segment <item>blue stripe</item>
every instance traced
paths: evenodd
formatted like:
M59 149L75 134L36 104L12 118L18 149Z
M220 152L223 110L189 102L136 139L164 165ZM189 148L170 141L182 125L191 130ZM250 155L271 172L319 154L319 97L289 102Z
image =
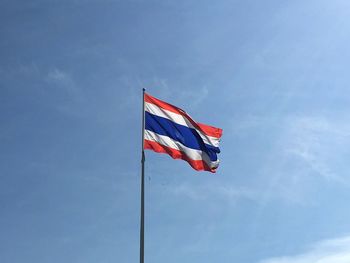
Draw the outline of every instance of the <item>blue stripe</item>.
M185 126L175 123L168 119L154 115L146 111L145 114L145 129L151 131L160 135L163 135L168 137L179 142L185 146L193 149L200 150L207 153L211 161L217 161L217 153L220 153L220 148L205 144L203 140L195 129L189 128Z

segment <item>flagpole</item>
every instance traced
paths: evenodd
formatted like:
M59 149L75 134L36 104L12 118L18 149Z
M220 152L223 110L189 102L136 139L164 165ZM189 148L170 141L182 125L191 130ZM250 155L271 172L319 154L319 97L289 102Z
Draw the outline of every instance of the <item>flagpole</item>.
M144 166L145 162L144 143L144 139L145 119L145 90L143 87L143 92L142 113L142 146L141 167L141 206L140 227L140 263L144 263Z

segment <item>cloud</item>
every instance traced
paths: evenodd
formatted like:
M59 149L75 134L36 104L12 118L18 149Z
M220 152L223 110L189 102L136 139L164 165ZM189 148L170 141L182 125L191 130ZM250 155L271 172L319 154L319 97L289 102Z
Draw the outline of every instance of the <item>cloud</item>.
M349 147L350 149L350 122L346 116L328 114L322 115L292 115L280 117L258 116L248 116L237 121L232 130L235 135L249 135L257 133L262 134L257 140L267 140L269 145L270 150L263 150L264 156L262 164L258 168L259 178L264 178L262 183L257 185L254 189L258 196L260 196L261 209L271 201L280 201L303 206L315 205L317 203L318 187L325 184L331 184L338 187L350 187L350 180L347 174ZM268 133L273 136L264 136Z
M18 73L23 76L32 77L36 77L40 75L40 70L38 66L35 62L32 62L28 64L21 64L18 69Z
M350 263L350 236L346 236L341 238L326 240L319 242L315 244L307 251L298 255L288 256L279 257L267 259L260 261L260 263Z
M185 110L191 110L190 107L192 108L202 107L200 104L208 98L210 90L205 86L194 88L188 89L180 87L170 83L168 79L155 75L152 77L146 78L142 78L135 76L131 76L125 75L120 77L119 81L123 86L127 87L126 99L119 105L122 109L134 107L134 105L139 103L139 100L142 88L145 88L147 93L151 94L153 96L182 108Z
M67 80L71 81L71 79L68 75L68 74L62 71L55 68L56 69L51 70L48 74L48 78L52 80L61 81L67 81Z
M184 103L190 101L192 107L197 107L201 103L208 97L209 93L209 89L205 86L195 88L187 89L182 89L178 87L174 87L170 84L168 80L160 77L154 76L151 81L151 85L147 85L150 87L154 87L150 92L161 99L165 100L169 100L170 102L175 103L174 98L181 103L182 102ZM148 86L142 85L143 86L147 87ZM180 104L176 106L181 106Z
M66 72L56 68L54 68L47 73L47 78L46 76L47 81L53 84L58 87L62 88L63 89L70 95L74 96L78 96L80 93L80 91L77 86L71 75Z
M282 125L279 137L271 154L273 158L279 158L280 162L269 162L267 172L272 175L271 188L270 190L272 195L277 194L289 202L301 204L308 204L314 200L306 197L312 193L316 182L323 183L331 183L349 187L346 171L348 150L350 146L350 126L345 123L349 123L341 118L335 119L323 116L290 116L285 119Z
M189 89L181 91L179 95L180 95L180 99L184 101L190 101L192 106L196 107L201 103L208 97L209 93L209 91L207 87L203 86L203 87L196 89Z
M196 201L221 199L230 203L235 204L238 200L243 199L253 200L256 201L260 199L257 193L250 189L243 187L233 187L229 185L200 185L198 186L190 185L183 183L166 190L174 195L175 195L189 198Z
M336 169L334 163L334 158L339 159L345 158L345 152L347 147L350 146L350 126L346 124L348 122L331 120L323 117L302 117L300 118L292 118L288 121L287 130L281 143L285 150L285 154L289 156L294 156L305 164L307 169L315 174L317 174L323 178L328 180L337 181L343 183L344 179Z
M54 67L52 69L48 70L44 76L44 81L45 79L47 85L47 89L54 94L59 94L58 98L52 105L59 112L71 116L75 117L80 118L87 116L87 109L89 108L82 106L86 103L87 99L86 92L85 94L84 90L70 73L64 70ZM92 114L89 114L89 117L92 118Z

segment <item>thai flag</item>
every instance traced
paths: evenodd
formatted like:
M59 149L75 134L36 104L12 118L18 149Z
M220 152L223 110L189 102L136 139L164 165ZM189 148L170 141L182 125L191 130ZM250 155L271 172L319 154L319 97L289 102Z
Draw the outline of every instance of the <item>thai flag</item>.
M219 146L220 137L222 136L222 129L195 122L184 110L153 97L145 93L144 98L145 110L144 149L149 149L159 153L166 153L175 159L181 159L186 161L196 170L203 170L215 173L219 163L217 155L220 151Z

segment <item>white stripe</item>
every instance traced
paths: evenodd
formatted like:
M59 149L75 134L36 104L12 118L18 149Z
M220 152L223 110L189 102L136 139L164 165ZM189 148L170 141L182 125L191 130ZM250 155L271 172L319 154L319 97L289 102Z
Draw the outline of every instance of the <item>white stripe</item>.
M209 136L200 131L200 130L196 129L188 119L181 115L164 109L156 105L151 103L145 102L145 110L150 113L154 115L168 119L176 123L196 130L206 144L216 147L220 147L219 146L220 139L215 137Z
M217 168L219 164L219 160L215 161L211 161L209 157L206 153L202 151L189 148L178 142L166 136L160 135L148 130L144 130L144 136L145 140L156 142L164 146L169 147L173 149L178 150L182 152L190 159L195 160L199 160L203 161L211 168Z

